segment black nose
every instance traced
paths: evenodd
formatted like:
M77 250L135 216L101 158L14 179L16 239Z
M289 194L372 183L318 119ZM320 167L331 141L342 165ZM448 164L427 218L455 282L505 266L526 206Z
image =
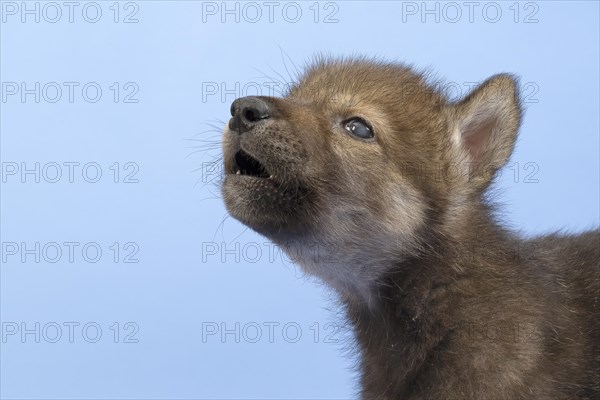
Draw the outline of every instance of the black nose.
M229 122L229 128L241 134L242 133L252 130L260 121L271 117L271 105L268 101L258 97L250 96L236 99L231 105L231 109L230 109L232 117Z

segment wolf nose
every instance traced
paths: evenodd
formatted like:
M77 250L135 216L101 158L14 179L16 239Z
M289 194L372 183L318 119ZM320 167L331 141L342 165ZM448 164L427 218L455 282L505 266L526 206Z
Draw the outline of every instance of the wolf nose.
M229 122L229 128L234 131L241 133L247 132L253 129L260 121L271 117L271 104L265 100L258 97L250 96L236 99L231 105L231 109L230 109L232 117Z

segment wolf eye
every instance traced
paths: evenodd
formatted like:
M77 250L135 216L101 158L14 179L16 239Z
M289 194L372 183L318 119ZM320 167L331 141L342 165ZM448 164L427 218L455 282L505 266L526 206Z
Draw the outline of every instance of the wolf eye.
M372 128L363 120L359 118L353 118L348 120L343 123L344 128L354 136L363 139L369 139L375 137Z

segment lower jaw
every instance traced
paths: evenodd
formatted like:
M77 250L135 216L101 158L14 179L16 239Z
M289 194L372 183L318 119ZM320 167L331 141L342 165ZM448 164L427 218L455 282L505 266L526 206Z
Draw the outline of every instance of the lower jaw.
M226 174L221 190L228 210L233 217L261 234L271 236L276 233L298 232L301 228L309 225L310 216L302 212L304 203L311 202L308 197L309 191L301 188L293 188L287 189L278 182L269 178L262 178L244 175Z

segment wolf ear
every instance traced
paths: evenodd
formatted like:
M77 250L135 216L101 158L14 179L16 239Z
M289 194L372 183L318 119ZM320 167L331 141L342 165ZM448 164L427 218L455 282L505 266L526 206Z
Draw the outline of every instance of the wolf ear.
M453 105L451 114L452 140L464 160L465 154L469 164L468 173L470 181L481 187L485 187L491 180L495 172L507 162L513 150L522 114L519 100L518 83L515 77L507 74L501 74L493 76L484 82L457 104Z

